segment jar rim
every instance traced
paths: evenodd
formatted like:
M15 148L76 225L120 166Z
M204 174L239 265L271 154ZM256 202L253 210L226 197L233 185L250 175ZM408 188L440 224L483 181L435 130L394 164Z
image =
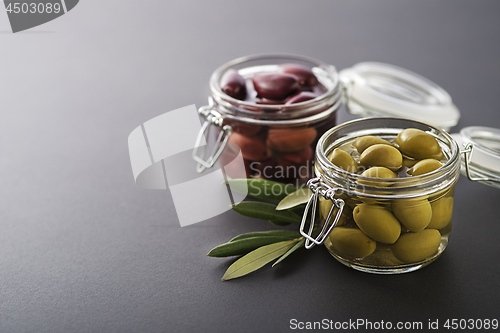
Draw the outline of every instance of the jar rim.
M457 181L460 174L460 150L456 141L445 131L426 123L418 121L393 117L372 117L352 120L336 126L324 133L318 141L316 148L315 174L331 185L352 195L370 198L393 199L419 197L437 192ZM448 158L445 164L437 170L422 175L403 178L382 178L388 186L380 187L361 185L360 181L367 185L381 178L368 177L346 171L333 164L327 157L327 151L331 151L332 147L337 147L341 144L335 144L340 138L332 142L327 142L334 134L351 127L359 127L358 131L353 133L359 133L364 126L374 131L379 130L393 135L406 128L415 128L425 129L439 141L449 147ZM353 135L351 136L343 136L345 142L361 135ZM378 126L370 127L371 124L386 124L386 126ZM392 122L394 126L388 128ZM394 127L397 123L399 127Z
M217 68L212 74L209 81L211 96L214 104L222 108L221 112L230 116L236 117L241 120L248 118L255 120L249 122L270 121L287 121L313 117L313 120L326 118L328 116L339 108L342 100L342 91L339 77L335 67L318 60L305 56L289 54L270 54L257 54L241 57L230 61ZM224 93L221 88L219 83L222 76L227 70L253 62L266 62L266 60L277 66L281 63L293 62L304 64L308 64L314 68L320 69L332 82L328 85L323 84L328 91L313 99L298 103L288 105L282 104L265 105L236 99ZM302 122L310 121L312 119L304 119Z

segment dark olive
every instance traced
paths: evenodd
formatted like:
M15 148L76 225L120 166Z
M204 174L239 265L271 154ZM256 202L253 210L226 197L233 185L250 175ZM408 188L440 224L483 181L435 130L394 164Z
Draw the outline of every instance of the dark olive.
M270 156L270 152L268 148L260 137L254 136L246 136L241 134L237 132L233 132L230 136L228 142L235 144L240 148L243 158L248 160L255 161L262 161L268 159Z
M252 80L254 87L257 92L259 97L268 99L273 100L283 100L295 93L299 90L299 85L298 80L296 76L290 74L268 73L257 73L253 75Z
M287 105L291 104L298 103L313 99L317 97L318 95L312 92L303 91L298 94L291 97L287 100L285 104Z
M279 100L274 100L263 98L256 97L255 99L255 103L257 104L266 105L279 105L283 104L283 101ZM265 108L264 111L266 111Z
M313 150L311 146L307 146L307 147L297 152L283 153L282 152L281 157L287 160L299 165L304 165L308 163L306 162L310 162L313 156Z
M298 128L273 128L268 131L267 141L267 145L274 150L282 153L297 152L311 145L317 136L317 130L313 127L302 127Z
M237 71L233 69L228 69L221 78L220 83L221 88L223 92L232 97L241 100L245 99L247 94L245 81L241 75Z
M317 78L311 70L311 69L305 66L297 64L283 64L278 67L278 73L285 73L294 75L298 78L300 86L307 87L311 87L317 84L318 82Z

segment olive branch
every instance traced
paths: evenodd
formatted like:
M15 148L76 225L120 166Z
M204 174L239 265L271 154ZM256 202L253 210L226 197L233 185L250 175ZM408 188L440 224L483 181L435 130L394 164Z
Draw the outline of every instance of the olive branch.
M228 280L243 276L256 270L275 260L273 267L286 258L292 253L304 245L305 239L298 231L280 229L276 230L251 232L239 235L225 243L214 248L206 255L212 257L223 257L242 256L229 267L221 280ZM233 190L247 195L254 198L274 202L274 203L255 201L244 201L230 207L236 212L244 216L268 221L275 226L283 227L293 223L300 224L305 205L311 196L311 192L306 188L300 188L272 181L260 179L234 179L228 181L227 185Z

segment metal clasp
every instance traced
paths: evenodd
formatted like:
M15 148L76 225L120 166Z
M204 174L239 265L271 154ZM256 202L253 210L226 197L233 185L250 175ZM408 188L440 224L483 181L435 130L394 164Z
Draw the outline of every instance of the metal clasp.
M464 162L466 173L467 176L469 180L474 181L485 181L500 182L500 179L488 177L473 177L470 171L470 165L472 158L472 154L474 147L475 146L471 143L466 143L468 144L464 144L464 150L461 150L461 154L464 154Z
M209 106L199 108L198 113L206 119L199 132L196 140L195 147L192 154L193 159L198 163L196 169L199 173L203 172L205 169L213 166L226 146L229 138L232 132L232 127L229 125L223 125L223 118L221 114L213 109ZM201 156L198 156L198 151L202 142L204 137L209 139L210 130L212 126L219 126L221 129L209 157L205 161L205 156L208 149L208 142L204 147Z
M317 245L321 245L326 239L330 233L337 224L342 213L345 204L343 200L334 198L335 192L336 189L330 187L320 181L320 178L312 178L307 183L307 187L314 193L308 201L305 208L300 227L300 234L306 238L305 244L305 248L309 249ZM332 201L333 205L327 217L322 229L316 238L312 237L314 229L317 204L320 195L326 199ZM305 232L305 228L307 217L309 214L309 210L312 205L311 220L308 232ZM335 218L331 224L330 223L335 208L338 208Z

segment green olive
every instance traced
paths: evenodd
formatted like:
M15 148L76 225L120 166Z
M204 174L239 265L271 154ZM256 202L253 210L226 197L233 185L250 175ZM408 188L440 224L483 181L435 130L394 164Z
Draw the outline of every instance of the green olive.
M364 171L361 175L366 177L377 178L397 178L397 174L385 167L373 167Z
M361 176L373 178L384 178L386 179L397 178L397 174L385 167L373 167L364 171ZM357 181L363 185L369 186L382 187L386 187L392 184L389 182L384 182L377 179L373 179L367 180L361 179Z
M417 232L422 230L426 228L429 224L431 220L432 214L432 209L430 204L427 199L396 199L392 204L392 209L393 213L400 222L408 229L413 232Z
M320 216L324 221L328 215L330 211L333 206L333 202L322 197L320 197L319 200L319 208Z
M325 221L333 206L333 202L330 200L325 199L324 197L320 197L319 200L319 208L320 218ZM347 220L347 216L345 213L346 209L344 206L344 212L340 215L339 220L337 223L337 226L342 226L346 224ZM333 218L335 218L335 215L332 216L332 221L330 222L333 222Z
M358 137L353 144L354 146L360 154L369 147L376 144L381 144L392 145L391 143L381 138L376 136L371 136L370 135L366 136Z
M376 242L364 234L361 230L352 228L340 227L335 227L330 234L329 238L332 244L331 249L336 253L342 256L358 258L366 257L374 252L376 247Z
M449 197L444 197L435 201L431 203L432 211L432 217L430 222L427 228L434 229L441 229L447 226L452 220L453 204L453 197Z
M423 175L424 174L429 173L440 168L443 164L437 160L433 159L424 159L415 164L408 172L410 175L415 176Z
M365 234L378 242L389 244L393 244L397 240L400 235L401 229L400 223L390 211L380 206L364 204L360 204L354 209L353 214L354 219L357 225Z
M416 233L408 233L401 235L397 242L392 245L391 248L392 252L396 258L406 263L412 263L421 261L435 254L441 242L441 235L437 229L426 229Z
M419 160L407 158L408 157L403 157L403 166L407 168L411 168L412 167L417 163L419 162Z
M329 158L330 161L335 165L342 169L352 173L357 173L358 171L358 165L354 159L350 154L345 151L338 148L336 148L332 153Z
M430 134L418 129L412 128L407 128L399 133L395 141L399 148L402 153L413 158L418 159L436 158L439 159L442 155L442 151L436 139Z
M429 200L431 203L442 198L447 197L454 197L454 185L451 186L446 188L440 191L436 192L429 196Z
M361 165L367 167L378 166L385 167L393 171L395 171L401 168L403 159L401 154L399 150L391 146L382 144L376 144L367 148L361 155L359 160Z

